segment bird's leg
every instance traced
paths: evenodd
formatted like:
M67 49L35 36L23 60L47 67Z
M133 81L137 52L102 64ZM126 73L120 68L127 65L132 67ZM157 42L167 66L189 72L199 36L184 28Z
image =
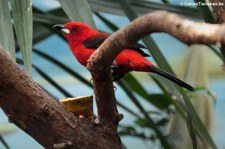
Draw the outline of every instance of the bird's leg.
M118 74L120 67L118 66L112 65L111 68L111 72L113 79L113 81L116 81L123 77L123 75L119 75L119 72Z
M113 82L118 80L122 78L124 76L122 75L113 75Z

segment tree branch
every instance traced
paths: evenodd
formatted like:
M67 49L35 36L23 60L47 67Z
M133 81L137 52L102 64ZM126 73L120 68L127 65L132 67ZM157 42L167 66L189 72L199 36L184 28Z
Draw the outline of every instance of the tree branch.
M130 45L135 43L143 37L152 33L163 32L167 33L188 44L198 43L205 44L210 44L225 45L225 24L221 25L194 22L180 17L172 13L169 13L165 11L158 11L153 13L148 14L136 19L126 27L119 30L106 39L102 45L96 51L90 58L87 67L92 73L94 76L99 73L105 73L103 76L110 74L109 68L115 58L122 50Z
M221 25L202 23L195 22L190 20L184 19L175 14L164 11L156 11L158 12L150 13L138 18L131 23L126 27L119 30L109 37L99 48L94 55L90 58L89 63L87 67L90 71L94 72L98 71L99 67L95 67L104 64L111 65L113 60L120 51L129 45L135 43L143 37L152 33L161 32L165 32L188 44L196 43L207 44L225 44L225 24Z
M60 149L67 148L75 149L73 148L103 148L101 149L110 148L121 148L121 143L115 127L113 129L95 125L88 122L84 120L79 119L65 109L64 106L50 96L44 91L30 78L28 74L24 73L19 67L9 56L6 52L0 49L0 105L1 107L8 117L10 122L12 122L31 136L47 149L54 148Z
M143 37L152 33L159 32L163 32L168 33L172 35L178 39L188 44L196 43L209 44L225 45L225 25L215 25L203 23L199 23L184 19L174 14L163 11L158 11L153 13L148 14L136 19L127 26L119 30L106 39L102 45L96 51L90 58L88 61L87 68L91 73L93 78L95 93L97 102L99 121L106 123L106 121L112 121L107 123L113 123L112 119L109 119L110 116L112 118L117 117L118 113L116 109L115 100L114 90L112 80L110 76L111 73L110 68L111 65L116 56L124 49L130 45L135 43Z
M209 0L209 2L216 4L223 4L223 6L212 5L213 12L215 16L216 20L216 24L217 23L221 24L225 22L225 4L224 0ZM225 45L221 45L223 46L220 48L221 54L222 52L223 57L225 57ZM225 69L225 61L222 67L223 69L224 71Z

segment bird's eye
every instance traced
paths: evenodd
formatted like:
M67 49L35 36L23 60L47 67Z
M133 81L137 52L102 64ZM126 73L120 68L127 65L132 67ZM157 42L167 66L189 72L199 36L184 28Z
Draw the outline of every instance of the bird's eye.
M77 27L75 26L73 27L72 28L73 31L77 30Z

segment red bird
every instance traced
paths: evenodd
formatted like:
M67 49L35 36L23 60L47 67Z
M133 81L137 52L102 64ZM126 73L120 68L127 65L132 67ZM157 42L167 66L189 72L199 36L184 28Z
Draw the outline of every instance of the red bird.
M69 44L70 49L73 53L76 58L79 62L81 65L86 66L87 65L87 61L89 58L93 53L103 42L106 38L110 36L110 34L106 33L99 32L95 30L87 25L79 22L69 22L64 25L54 25L53 28L55 28L61 31L67 40ZM114 76L114 80L120 78L125 74L131 71L137 71L157 73L157 74L162 76L172 81L180 86L192 91L195 89L193 87L184 82L172 75L156 67L150 62L147 59L143 58L149 56L149 55L145 53L140 49L146 47L138 43L137 44L131 45L122 51L115 59L112 65L112 75Z

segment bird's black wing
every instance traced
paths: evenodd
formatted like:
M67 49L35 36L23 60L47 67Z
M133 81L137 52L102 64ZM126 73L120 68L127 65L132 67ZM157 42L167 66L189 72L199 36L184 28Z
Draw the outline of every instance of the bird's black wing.
M102 33L95 35L87 39L83 42L83 45L87 48L97 49L104 41L104 40L110 36L110 34L105 33ZM145 57L148 57L151 56L140 49L146 49L148 48L143 45L139 43L137 43L129 47L126 48L133 50L134 50L140 54Z

